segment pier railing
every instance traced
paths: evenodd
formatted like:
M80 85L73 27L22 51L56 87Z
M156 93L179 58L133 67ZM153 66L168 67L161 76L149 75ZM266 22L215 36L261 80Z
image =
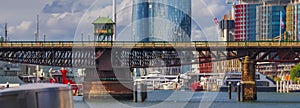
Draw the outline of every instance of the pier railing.
M288 80L286 81L276 81L276 89L277 93L287 93L296 91L300 91L300 84L293 84L292 81Z

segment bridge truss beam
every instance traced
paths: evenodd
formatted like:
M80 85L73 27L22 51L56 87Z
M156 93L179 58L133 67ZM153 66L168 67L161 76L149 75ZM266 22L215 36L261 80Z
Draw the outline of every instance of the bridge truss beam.
M42 65L52 66L67 67L96 67L97 61L102 55L106 51L111 50L111 62L113 67L124 67L137 68L160 67L168 67L185 65L194 64L199 64L203 63L219 61L233 59L238 59L247 56L252 60L256 62L300 62L300 49L296 48L244 48L210 48L212 49L202 48L189 49L181 48L165 48L161 47L153 48L135 48L131 49L123 48L101 48L89 47L67 48L62 47L60 48L26 48L12 47L10 48L1 48L0 55L0 60L15 63L35 64Z

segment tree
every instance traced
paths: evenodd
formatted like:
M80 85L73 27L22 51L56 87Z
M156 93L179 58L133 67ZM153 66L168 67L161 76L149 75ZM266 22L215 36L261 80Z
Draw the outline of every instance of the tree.
M300 77L295 77L295 80L294 78L293 82L298 84L300 81Z
M293 81L294 83L296 79L296 77L300 77L300 64L298 64L292 68L290 72L290 76Z
M280 81L282 80L278 77L273 77L273 80L276 81Z

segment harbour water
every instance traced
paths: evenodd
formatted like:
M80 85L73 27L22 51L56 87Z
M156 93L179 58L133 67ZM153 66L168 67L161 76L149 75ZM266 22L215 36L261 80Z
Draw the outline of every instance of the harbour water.
M136 103L131 100L125 100L119 101L112 99L105 99L94 101L74 101L74 108L133 108L131 107L142 108L140 107L149 108L300 108L300 92L294 93L286 93L264 92L258 92L258 101L244 102L238 102L236 96L237 96L236 92L232 92L232 99L229 101L227 92L199 92L183 91L161 90L156 91L152 91L148 92L148 96L145 102L138 102Z

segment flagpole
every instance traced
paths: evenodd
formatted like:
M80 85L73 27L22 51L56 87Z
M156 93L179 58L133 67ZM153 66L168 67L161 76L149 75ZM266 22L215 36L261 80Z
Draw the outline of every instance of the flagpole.
M279 42L279 44L282 38L281 33L282 32L281 29L282 17L282 11L280 11L280 18L279 31L280 32L279 35L280 33L279 37L280 35Z

